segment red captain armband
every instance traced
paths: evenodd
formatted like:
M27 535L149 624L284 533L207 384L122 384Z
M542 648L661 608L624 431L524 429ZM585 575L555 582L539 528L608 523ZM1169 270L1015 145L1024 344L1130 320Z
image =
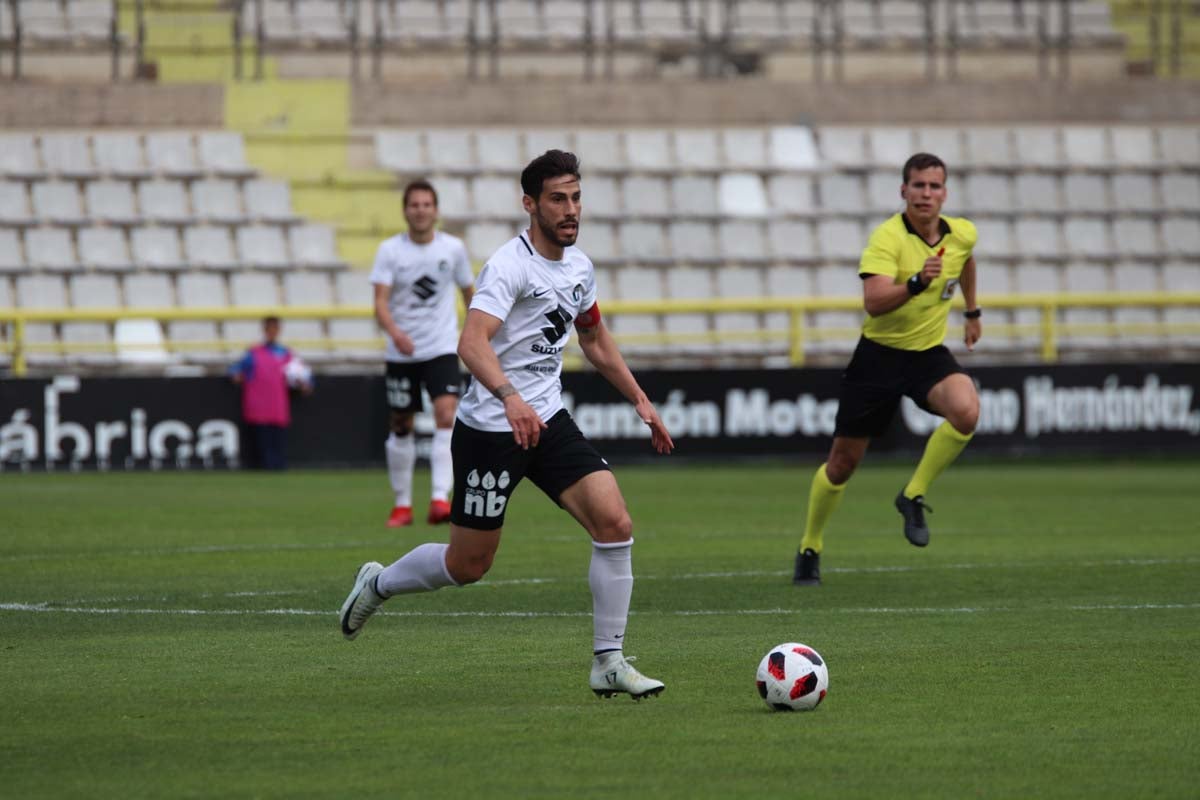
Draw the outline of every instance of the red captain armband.
M600 324L601 320L601 313L597 302L589 309L579 314L575 321L575 326L580 329L588 329L593 328Z

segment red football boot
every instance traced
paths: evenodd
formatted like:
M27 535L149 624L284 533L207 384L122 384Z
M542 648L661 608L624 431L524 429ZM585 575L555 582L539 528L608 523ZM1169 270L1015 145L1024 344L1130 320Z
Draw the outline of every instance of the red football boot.
M430 504L427 519L428 524L435 525L450 522L451 508L449 501L444 500L432 500Z
M390 528L397 528L412 525L413 521L412 510L410 506L395 506L392 511L386 524Z

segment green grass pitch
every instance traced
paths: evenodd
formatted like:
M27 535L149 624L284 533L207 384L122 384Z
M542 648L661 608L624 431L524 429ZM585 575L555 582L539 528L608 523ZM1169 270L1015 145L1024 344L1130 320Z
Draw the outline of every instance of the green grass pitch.
M421 541L445 539L446 528L384 529L390 499L385 473L2 475L0 483L0 796L16 798L485 797L707 798L764 797L1196 797L1200 771L1200 461L971 463L969 456L933 489L932 544L922 551L905 543L892 501L910 466L867 461L826 532L823 587L795 588L789 580L813 463L708 468L660 463L617 470L635 522L635 586L627 649L644 671L668 684L659 698L596 700L587 687L591 633L587 535L529 484L518 489L495 567L483 585L391 600L354 643L342 641L335 614L363 560L389 562ZM830 695L813 714L771 713L757 697L753 673L769 647L790 639L814 646L830 664Z

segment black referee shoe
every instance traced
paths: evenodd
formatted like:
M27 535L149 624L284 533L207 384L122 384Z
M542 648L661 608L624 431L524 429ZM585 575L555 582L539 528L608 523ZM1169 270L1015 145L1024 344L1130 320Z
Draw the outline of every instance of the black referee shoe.
M933 509L925 504L922 494L910 499L905 497L903 488L895 499L895 506L904 518L904 535L911 544L920 547L926 546L929 542L930 532L925 522L924 511L932 513Z
M819 553L810 548L797 553L794 572L793 584L807 586L820 585Z

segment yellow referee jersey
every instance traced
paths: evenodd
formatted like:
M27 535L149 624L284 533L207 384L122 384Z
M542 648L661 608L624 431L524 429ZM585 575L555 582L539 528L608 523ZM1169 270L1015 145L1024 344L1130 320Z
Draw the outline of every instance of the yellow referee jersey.
M922 351L940 345L945 339L950 302L957 288L964 265L971 256L977 240L976 226L965 218L940 218L940 240L931 246L926 242L902 213L897 213L875 229L862 256L859 271L860 275L886 275L899 285L921 270L926 259L944 249L942 273L925 290L890 312L874 317L868 317L863 326L863 335L880 344L906 350Z

